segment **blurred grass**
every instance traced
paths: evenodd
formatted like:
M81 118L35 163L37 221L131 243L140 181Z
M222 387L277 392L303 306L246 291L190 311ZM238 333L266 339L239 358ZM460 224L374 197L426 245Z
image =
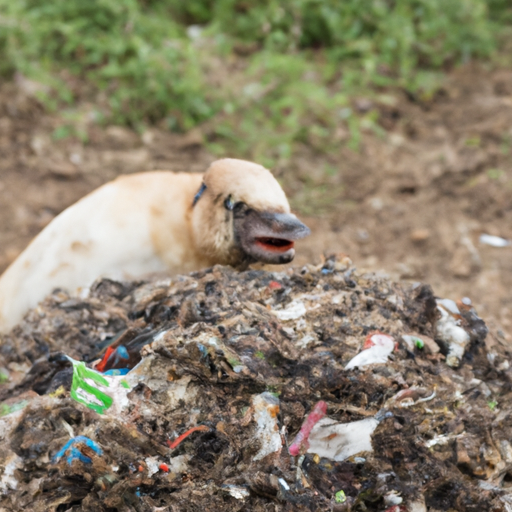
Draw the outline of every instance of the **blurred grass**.
M255 159L270 166L287 161L300 143L324 154L344 144L357 150L361 128L379 132L375 111L354 112L353 99L367 98L389 101L388 88L403 88L419 98L432 97L444 71L462 62L493 55L512 17L509 0L260 0L69 0L0 0L0 73L7 78L17 73L48 86L38 93L49 109L70 108L84 101L95 103L101 111L97 122L123 124L143 130L145 126L157 123L169 129L184 132L198 125L204 129L211 150L220 155L228 154Z

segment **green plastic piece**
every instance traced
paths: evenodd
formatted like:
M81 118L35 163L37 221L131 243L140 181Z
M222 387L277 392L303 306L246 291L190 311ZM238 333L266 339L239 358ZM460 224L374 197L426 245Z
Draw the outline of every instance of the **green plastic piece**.
M339 490L341 491L336 492L335 497L335 502L338 503L344 503L347 499L344 491L343 490Z
M417 349L422 349L424 348L424 344L423 340L419 339L421 338L414 338L414 343Z
M87 368L84 362L79 362L69 358L73 365L73 378L70 395L74 400L87 406L102 415L107 409L111 407L113 400L110 396L94 385L95 384L106 387L110 385L107 379L97 372L91 369Z

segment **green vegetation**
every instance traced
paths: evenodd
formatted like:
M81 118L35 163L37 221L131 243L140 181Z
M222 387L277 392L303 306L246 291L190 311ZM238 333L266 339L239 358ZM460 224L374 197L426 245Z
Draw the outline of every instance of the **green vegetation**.
M487 57L495 53L504 25L512 19L512 11L507 0L257 0L87 0L46 0L0 0L0 73L5 76L20 74L44 85L38 93L49 108L60 108L65 104L71 109L85 99L97 105L96 122L121 123L143 130L146 125L158 123L171 130L186 131L200 124L213 151L219 154L232 153L272 164L288 160L297 143L307 144L322 152L346 143L357 149L361 127L379 132L375 112L356 113L352 105L354 98L368 97L381 102L391 101L387 87L405 88L420 99L429 99L439 84L440 71L475 57Z
M22 400L22 401L12 404L9 405L4 403L0 404L0 417L2 417L22 409L28 405L28 400Z
M70 103L79 98L83 88L74 87L74 76L84 79L94 92L101 91L108 97L106 119L111 122L135 125L141 122L154 122L164 117L172 118L176 128L185 130L212 115L215 109L207 102L204 92L206 88L196 53L184 36L184 30L170 19L162 18L158 12L146 10L134 0L95 0L84 2L80 0L51 0L45 3L34 0L23 0L16 2L0 0L0 15L3 26L0 30L0 52L6 57L0 61L0 71L5 74L17 71L52 86L62 99Z

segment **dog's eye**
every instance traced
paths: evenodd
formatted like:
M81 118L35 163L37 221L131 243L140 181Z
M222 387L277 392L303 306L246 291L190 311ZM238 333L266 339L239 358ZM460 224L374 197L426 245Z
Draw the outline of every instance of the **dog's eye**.
M224 202L224 205L227 210L232 211L235 205L235 203L231 195L229 195Z

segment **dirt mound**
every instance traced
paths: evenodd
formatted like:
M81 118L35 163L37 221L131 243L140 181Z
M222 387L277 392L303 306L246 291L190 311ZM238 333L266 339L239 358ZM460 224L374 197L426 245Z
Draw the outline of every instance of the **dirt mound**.
M508 489L512 473L512 423L510 354L495 336L487 336L487 328L468 302L437 301L428 285L401 285L374 274L358 274L347 259L329 259L322 264L273 273L259 271L235 272L223 266L167 280L129 283L98 281L84 300L55 291L8 336L1 348L1 365L10 380L1 385L0 454L0 509L5 510L64 511L335 510L413 512L451 510L464 511L511 510L512 496ZM76 361L83 361L107 374L93 373Z

